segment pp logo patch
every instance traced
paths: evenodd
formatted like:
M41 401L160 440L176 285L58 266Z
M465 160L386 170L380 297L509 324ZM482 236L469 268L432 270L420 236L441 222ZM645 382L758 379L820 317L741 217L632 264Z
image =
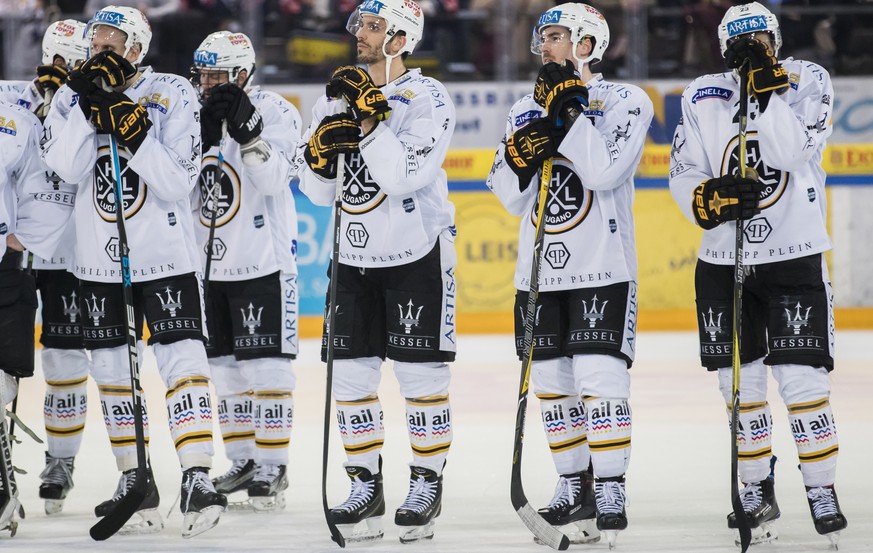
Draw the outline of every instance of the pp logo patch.
M353 222L348 225L346 232L346 236L352 246L358 248L365 248L369 239L369 235L364 225L358 222Z
M199 214L200 223L205 227L209 227L213 212L213 203L215 207L215 222L216 228L224 225L231 221L239 210L241 198L240 194L241 188L240 179L234 168L225 161L222 166L222 174L220 183L217 182L217 166L218 158L214 156L205 156L203 160L198 181L201 203ZM216 185L220 186L216 191Z
M549 244L544 254L544 258L551 268L556 269L562 269L566 267L567 262L571 256L569 251L562 242L554 242Z
M360 153L347 154L345 159L346 167L343 194L343 211L350 213L366 213L376 208L385 200L386 196L377 183L373 180L365 163Z
M765 187L760 197L759 206L762 210L771 206L779 199L786 189L789 176L788 172L773 168L765 164L761 155L759 142L756 137L758 132L752 132L747 135L747 165L757 172L759 181ZM727 157L722 161L722 175L733 175L738 173L739 163L739 155L738 138L734 137L726 149Z
M772 227L765 217L758 217L749 221L745 226L744 233L746 240L750 243L763 243L769 236L772 231Z
M105 222L116 222L117 211L115 191L115 174L112 167L110 150L108 146L102 146L98 150L94 173L93 201L98 214ZM121 196L123 204L123 212L125 219L130 219L140 210L146 199L147 193L147 188L144 183L134 171L128 169L128 151L119 148L118 152L119 164L119 172L121 176Z
M545 233L550 234L558 234L566 232L574 228L583 221L589 212L593 201L593 193L585 189L579 178L572 170L568 161L556 159L553 163L552 173L544 215L545 221ZM531 223L535 226L539 200L536 201L531 212Z

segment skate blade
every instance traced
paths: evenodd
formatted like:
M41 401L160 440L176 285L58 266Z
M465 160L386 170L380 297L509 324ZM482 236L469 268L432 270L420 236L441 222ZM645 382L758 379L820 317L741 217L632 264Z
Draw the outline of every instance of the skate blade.
M568 537L570 544L591 544L599 542L601 538L600 532L596 527L596 523L594 518L590 519L585 519L568 524L554 527ZM535 536L533 537L534 542L540 545L548 545Z
M257 513L264 513L276 511L284 509L286 505L286 501L284 492L279 492L274 496L260 496L250 497L251 508Z
M253 508L253 503L248 499L238 501L229 501L227 507L227 511L240 512L252 512Z
M840 531L836 531L825 535L828 539L830 543L829 549L833 551L839 551L839 546L838 542L839 542Z
M768 523L761 523L759 526L751 529L752 535L750 545L755 545L772 542L778 539L778 533L775 525ZM735 545L739 547L741 545L738 532L735 538Z
M346 524L336 525L338 529L347 543L355 543L375 541L383 538L384 534L381 516L377 517L370 517L356 524Z
M157 508L152 509L145 509L135 512L133 517L117 532L120 535L145 535L158 533L163 529L164 525Z
M186 539L199 535L211 529L216 526L225 507L218 505L213 505L203 509L199 512L192 512L184 514L183 521L182 537Z
M0 526L0 532L9 531L10 533L10 537L14 537L16 535L19 519L24 517L23 509L17 498L13 497L0 514L0 520L5 520L4 526Z
M64 499L45 499L45 504L44 506L45 514L49 516L57 514L63 511Z
M400 531L399 541L403 544L432 539L434 535L434 529L435 523L433 520L424 525L418 526L403 526L399 527Z
M616 546L617 537L620 531L618 530L602 530L601 533L606 539L608 546L609 550L613 550Z

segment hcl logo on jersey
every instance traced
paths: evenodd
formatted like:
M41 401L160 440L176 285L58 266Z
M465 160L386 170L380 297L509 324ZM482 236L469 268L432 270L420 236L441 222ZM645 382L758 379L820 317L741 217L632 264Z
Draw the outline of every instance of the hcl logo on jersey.
M730 22L727 25L728 36L731 37L760 30L766 30L767 26L766 16L761 15L756 15L743 18Z
M118 27L121 25L124 20L123 14L116 12L101 10L96 13L90 23L103 23Z
M557 24L560 20L562 12L558 10L550 10L543 14L538 21L537 28L540 28L546 25L553 24Z
M360 6L359 11L361 13L366 13L376 15L378 15L384 6L385 5L377 0L367 0Z
M211 52L204 50L195 50L194 55L194 62L204 65L210 65L214 66L217 62L217 55L215 52Z

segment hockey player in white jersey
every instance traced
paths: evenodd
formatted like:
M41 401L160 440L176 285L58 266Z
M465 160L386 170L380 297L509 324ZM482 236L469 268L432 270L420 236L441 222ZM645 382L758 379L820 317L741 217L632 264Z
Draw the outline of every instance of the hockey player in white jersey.
M66 85L59 89L45 123L44 159L63 181L78 184L75 214L76 243L73 272L81 281L81 308L87 320L83 328L84 341L92 356L92 375L99 387L105 422L121 476L115 496L94 509L98 517L107 514L132 485L136 464L135 440L130 423L132 406L118 243L115 216L124 216L130 252L135 316L138 330L145 316L159 371L167 387L166 402L172 435L183 472L180 505L184 515L183 536L193 536L214 526L226 505L226 497L215 492L207 473L213 459L212 426L200 276L200 261L195 241L190 196L199 173L200 143L196 93L186 79L139 66L149 47L152 32L143 14L134 8L111 6L97 12L89 23L88 36L91 57L71 73ZM149 471L150 490L137 519L126 531L145 532L161 530L157 489ZM114 200L115 177L110 160L109 135L120 143L119 154L124 204L119 215Z
M201 102L200 118L204 154L198 187L193 200L204 261L211 247L212 256L207 299L208 356L219 403L219 420L227 456L233 462L229 472L213 480L219 493L246 491L256 512L284 507L287 481L288 450L293 420L293 391L296 383L291 361L297 354L298 308L296 254L297 219L290 179L296 174L293 159L301 134L301 119L296 107L280 96L251 85L255 67L255 50L246 34L223 31L210 34L195 51L191 78L199 90ZM214 223L214 237L209 244L209 229ZM230 138L221 136L225 125Z
M608 82L590 66L601 59L609 43L609 28L603 16L590 5L566 2L542 13L534 29L531 48L543 61L533 93L516 102L509 112L504 140L499 147L487 183L512 215L522 215L515 280L516 291L515 316L516 352L522 357L525 318L538 209L537 200L542 162L553 159L544 223L545 235L533 338L532 389L540 400L543 424L559 477L553 500L539 512L547 522L562 529L574 543L597 541L602 530L613 546L617 532L626 528L625 477L631 450L631 410L629 404L629 369L634 359L637 304L637 266L632 209L635 173L653 114L650 98L637 86Z
M745 280L743 285L739 431L739 477L744 484L740 497L758 542L776 537L772 521L779 517L771 468L772 417L767 400L767 366L771 368L788 411L789 424L794 437L815 529L833 540L848 523L839 506L834 486L839 446L830 401L828 374L834 367L833 354L834 342L833 297L823 253L832 247L826 229L825 174L821 166L822 154L831 126L834 92L828 72L816 64L790 58L778 62L781 36L776 17L758 2L728 8L717 33L729 72L699 77L685 89L682 99L682 117L673 141L670 178L670 191L685 216L704 230L695 275L701 362L706 369L717 372L720 390L730 406L732 389L732 302L736 223L743 220ZM738 125L739 71L746 63L749 68L750 94L746 156L758 179L738 177ZM729 527L737 527L733 513L728 518Z
M433 537L434 519L441 513L442 473L452 438L452 423L448 392L451 362L455 355L454 206L448 201L446 175L441 167L455 127L455 110L444 85L414 69L406 69L405 60L423 36L422 8L410 0L367 0L352 13L346 28L357 38L357 60L368 68L344 67L337 69L327 86L327 94L315 103L310 129L303 135L301 189L316 205L331 205L335 195L338 153L345 153L339 265L331 268L331 278L338 279L337 303L328 307L335 322L333 389L340 432L347 456L346 470L353 487L347 500L329 511L331 519L348 541L382 538L381 517L385 512L380 457L384 436L378 389L382 360L391 358L402 395L406 398L406 414L413 455L408 497L394 515L402 543ZM368 526L364 532L353 527L364 520Z

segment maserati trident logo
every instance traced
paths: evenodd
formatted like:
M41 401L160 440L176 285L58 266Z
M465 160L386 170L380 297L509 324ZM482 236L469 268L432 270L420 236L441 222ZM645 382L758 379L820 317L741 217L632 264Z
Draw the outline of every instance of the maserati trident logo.
M400 324L404 327L404 334L410 334L413 326L419 326L419 322L420 314L424 306L419 306L417 311L414 316L413 313L414 306L411 298L407 304L408 310L406 314L403 313L403 306L399 304L398 305L400 315L399 320Z
M605 308L609 300L602 301L598 312L598 301L596 293L591 301L591 307L589 308L588 303L583 300L583 318L589 322L589 328L594 328L599 321L603 320Z
M243 319L243 324L248 330L250 335L254 335L257 328L261 326L261 318L263 307L259 307L256 315L255 316L253 304L250 302L248 309L248 313L246 313L244 309L240 309Z
M799 335L801 328L809 325L809 314L811 310L811 307L807 307L805 313L801 314L802 307L800 302L797 302L794 312L785 307L786 320L787 318L786 325L793 329L794 335Z
M77 301L77 296L74 289L69 297L69 304L68 302L68 296L60 295L64 305L63 314L69 317L70 323L76 323L77 319L81 312L79 305Z
M166 293L166 299L159 293L154 294L159 298L162 306L162 310L169 311L171 317L176 317L177 310L181 308L181 290L177 293L175 298L173 298L171 289L168 286L165 291Z
M704 331L709 334L711 341L715 342L718 334L722 333L723 330L721 324L723 313L719 312L716 318L711 307L710 306L708 313L708 319L707 317L707 313L701 313L704 325Z
M105 298L100 298L98 307L98 301L95 295L92 293L91 299L86 298L85 301L89 317L95 326L99 326L100 321L105 315Z
M534 319L534 327L538 326L540 321L540 312L543 305L537 305L535 310ZM520 315L523 322L526 321L526 307L522 306L519 306Z

